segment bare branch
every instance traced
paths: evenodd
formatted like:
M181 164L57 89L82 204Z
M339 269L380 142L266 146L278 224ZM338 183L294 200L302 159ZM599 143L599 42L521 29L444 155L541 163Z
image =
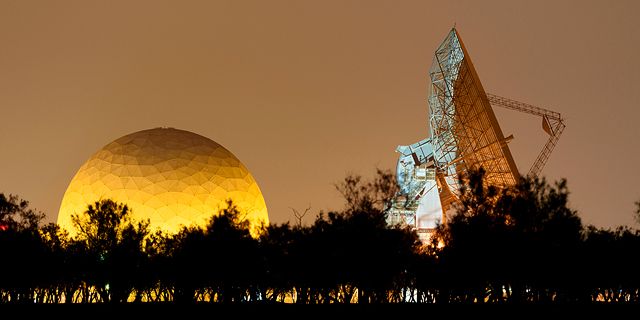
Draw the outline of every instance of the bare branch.
M309 206L301 215L295 208L289 207L293 212L298 226L301 227L302 225L301 221L302 219L307 213L311 208L310 203Z

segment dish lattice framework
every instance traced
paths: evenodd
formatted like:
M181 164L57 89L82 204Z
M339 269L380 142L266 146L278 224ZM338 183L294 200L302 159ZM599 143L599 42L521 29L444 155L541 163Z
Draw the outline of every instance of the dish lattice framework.
M458 177L459 173L483 167L486 172L486 179L490 184L500 186L512 186L518 181L519 174L502 132L480 81L463 44L454 28L436 52L430 74L431 82L429 100L429 114L430 132L434 153L434 163L438 175L442 175L441 182L446 182L454 198L458 198L460 187Z
M565 127L563 118L558 113L486 93L455 27L436 51L430 73L429 112L430 137L409 146L399 146L396 151L401 153L396 172L401 196L395 200L388 214L388 224L406 224L417 228L419 233L431 233L438 222L446 223L446 212L450 210L452 204L459 201L461 192L460 175L471 170L485 169L485 184L501 187L514 186L519 180L519 173L507 144L514 136L504 137L491 105L498 106L542 117L544 131L551 136L527 175L538 176Z

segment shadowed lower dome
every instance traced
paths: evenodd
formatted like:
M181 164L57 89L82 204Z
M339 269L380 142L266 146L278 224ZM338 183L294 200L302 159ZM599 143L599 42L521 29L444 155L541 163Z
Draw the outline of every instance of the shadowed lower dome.
M209 218L221 208L227 207L225 201L230 198L255 226L262 222L269 224L268 215L265 202L257 183L247 169L231 152L212 140L191 132L169 128L156 128L130 134L111 142L96 153L81 167L72 180L63 198L58 218L58 224L74 235L75 231L70 218L72 214L85 212L87 205L104 198L127 204L132 211L134 220L150 219L152 232L158 227L167 232L177 232L181 225L188 226L192 224L205 226Z

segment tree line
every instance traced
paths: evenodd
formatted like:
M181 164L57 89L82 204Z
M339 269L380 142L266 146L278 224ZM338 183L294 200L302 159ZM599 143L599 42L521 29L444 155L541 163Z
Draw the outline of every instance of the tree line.
M501 189L484 184L483 170L465 175L460 207L445 225L439 225L428 244L421 243L413 229L387 225L385 212L398 191L393 174L378 170L372 182L350 175L336 187L345 198L345 209L318 214L311 225L302 224L302 215L295 211L296 220L292 223L262 225L255 238L242 212L230 201L203 227L184 227L175 235L151 230L148 222L133 221L128 207L108 199L100 200L72 218L76 231L74 237L54 224L42 225L44 214L28 207L27 201L0 193L0 245L3 249L0 270L0 302L59 303L181 301L233 302L262 300L306 304L344 303L391 303L400 302L435 303L557 301L637 301L640 284L635 253L640 247L640 231L629 227L602 229L583 225L576 211L568 207L568 186L565 180L550 184L543 179L524 178L516 187Z

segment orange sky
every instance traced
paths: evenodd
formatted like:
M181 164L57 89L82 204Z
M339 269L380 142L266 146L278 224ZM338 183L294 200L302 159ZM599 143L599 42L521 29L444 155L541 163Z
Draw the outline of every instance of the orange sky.
M340 209L343 203L333 186L351 172L372 178L375 167L395 169L397 145L413 143L428 137L428 75L434 52L455 23L487 92L557 111L567 118L567 128L542 173L551 181L568 178L571 203L585 221L601 228L633 223L634 202L640 199L639 139L640 63L637 56L640 51L640 1L530 1L320 1L2 1L0 7L0 192L20 195L55 221L64 192L78 168L101 147L126 134L159 126L170 126L204 135L228 148L246 165L263 190L272 223L293 220L292 207L301 211L311 204L312 209L305 219L309 223L319 210ZM515 134L510 147L520 171L526 173L547 139L537 117L495 109L505 136Z

